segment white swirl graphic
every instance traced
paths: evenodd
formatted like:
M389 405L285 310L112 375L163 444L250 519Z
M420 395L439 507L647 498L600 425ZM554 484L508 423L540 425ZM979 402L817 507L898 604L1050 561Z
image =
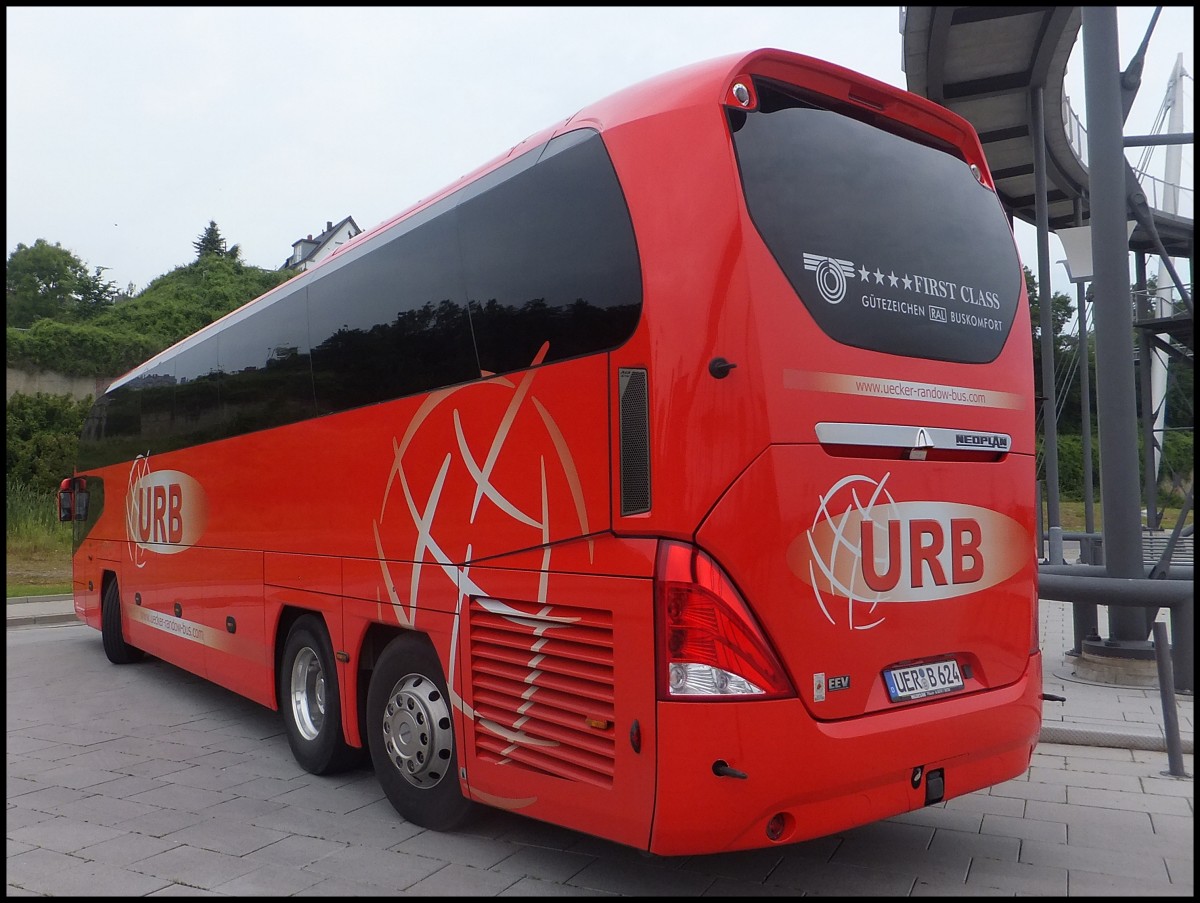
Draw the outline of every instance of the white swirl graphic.
M129 556L135 567L142 569L147 562L147 549L137 542L139 530L138 520L140 514L136 489L141 480L149 475L150 469L148 453L138 455L132 464L129 476L126 499L126 524L128 541L127 546Z
M874 614L882 596L860 582L862 573L862 551L860 538L847 529L850 523L857 525L861 518L870 521L873 514L886 518L895 508L896 502L884 487L887 476L877 482L864 474L843 477L822 497L812 527L806 535L811 556L808 582L813 586L820 608L830 623L836 624L837 620L831 610L835 597L841 597L845 602L847 626L852 630L864 630L879 626L885 619ZM822 523L833 536L832 542L819 544L813 537ZM822 591L822 586L831 597L827 600ZM850 558L849 564L841 559Z
M422 403L390 450L392 460L377 520L372 524L387 604L400 626L415 627L423 603L438 608L448 588L456 598L447 674L451 702L484 730L522 747L548 742L525 734L523 716L504 723L480 717L465 702L459 689L459 623L472 599L484 609L528 631L528 675L523 713L539 704L539 651L557 622L567 627L577 619L571 615L557 615L549 597L553 540L591 532L580 475L560 426L532 391L538 370L530 369L515 380L502 377L434 393ZM534 619L483 587L470 562L519 549L537 550L538 568L505 573L522 587L516 600L538 616ZM532 363L542 362L545 346Z

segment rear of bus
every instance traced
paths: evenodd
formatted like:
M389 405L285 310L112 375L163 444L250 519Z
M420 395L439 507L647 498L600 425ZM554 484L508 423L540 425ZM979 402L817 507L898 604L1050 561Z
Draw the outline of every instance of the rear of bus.
M614 525L618 534L661 536L656 569L657 784L650 849L663 854L740 849L819 837L1016 778L1027 768L1040 726L1041 664L1037 641L1032 353L1025 285L1010 226L995 192L978 138L965 121L921 98L825 63L777 51L763 51L640 89L673 97L668 111L607 130L604 136L626 193L641 255L645 290L643 322L632 340L611 354L615 407Z

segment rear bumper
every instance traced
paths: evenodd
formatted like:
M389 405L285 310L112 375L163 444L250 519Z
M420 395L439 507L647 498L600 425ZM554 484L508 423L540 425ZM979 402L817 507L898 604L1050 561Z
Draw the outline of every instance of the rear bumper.
M1014 684L986 692L936 701L836 722L815 722L798 699L741 703L660 703L658 708L659 776L650 851L664 855L728 851L791 843L824 836L925 806L927 791L924 776L942 768L945 800L1017 777L1027 768L1041 728L1041 654L1031 656L1025 674ZM716 776L712 765L720 759L748 776L744 779ZM776 838L767 837L767 824L775 816L784 829ZM920 765L922 778L914 787L913 774Z

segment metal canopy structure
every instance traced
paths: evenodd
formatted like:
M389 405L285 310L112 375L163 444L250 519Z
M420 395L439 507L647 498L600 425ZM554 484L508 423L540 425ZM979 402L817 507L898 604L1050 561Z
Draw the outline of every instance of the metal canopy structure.
M1043 88L1048 217L1050 231L1091 223L1088 171L1071 139L1078 131L1064 91L1064 76L1081 28L1081 7L1036 7L904 7L903 58L908 90L937 102L970 121L980 136L1001 200L1012 216L1036 225L1034 116L1030 89ZM1159 235L1171 257L1194 257L1194 220L1151 207ZM1130 250L1157 254L1152 238L1139 223L1130 239ZM1076 202L1080 204L1081 223L1076 221Z

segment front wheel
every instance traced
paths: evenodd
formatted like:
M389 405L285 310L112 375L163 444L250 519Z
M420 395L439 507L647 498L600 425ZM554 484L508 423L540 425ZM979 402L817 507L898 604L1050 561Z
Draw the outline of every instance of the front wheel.
M116 578L110 580L104 591L101 606L101 624L102 642L105 653L110 662L116 664L128 664L140 661L144 656L143 651L126 643L123 634L121 621L119 588Z
M331 642L321 619L311 614L299 617L289 630L278 672L278 696L290 746L296 761L307 771L318 776L343 771L357 764L362 753L345 743L341 720L339 687Z
M449 831L465 825L476 813L479 807L462 795L457 770L452 708L437 654L425 637L418 634L401 634L387 646L377 662L369 683L365 725L370 752L378 781L394 808L409 822L432 830Z

